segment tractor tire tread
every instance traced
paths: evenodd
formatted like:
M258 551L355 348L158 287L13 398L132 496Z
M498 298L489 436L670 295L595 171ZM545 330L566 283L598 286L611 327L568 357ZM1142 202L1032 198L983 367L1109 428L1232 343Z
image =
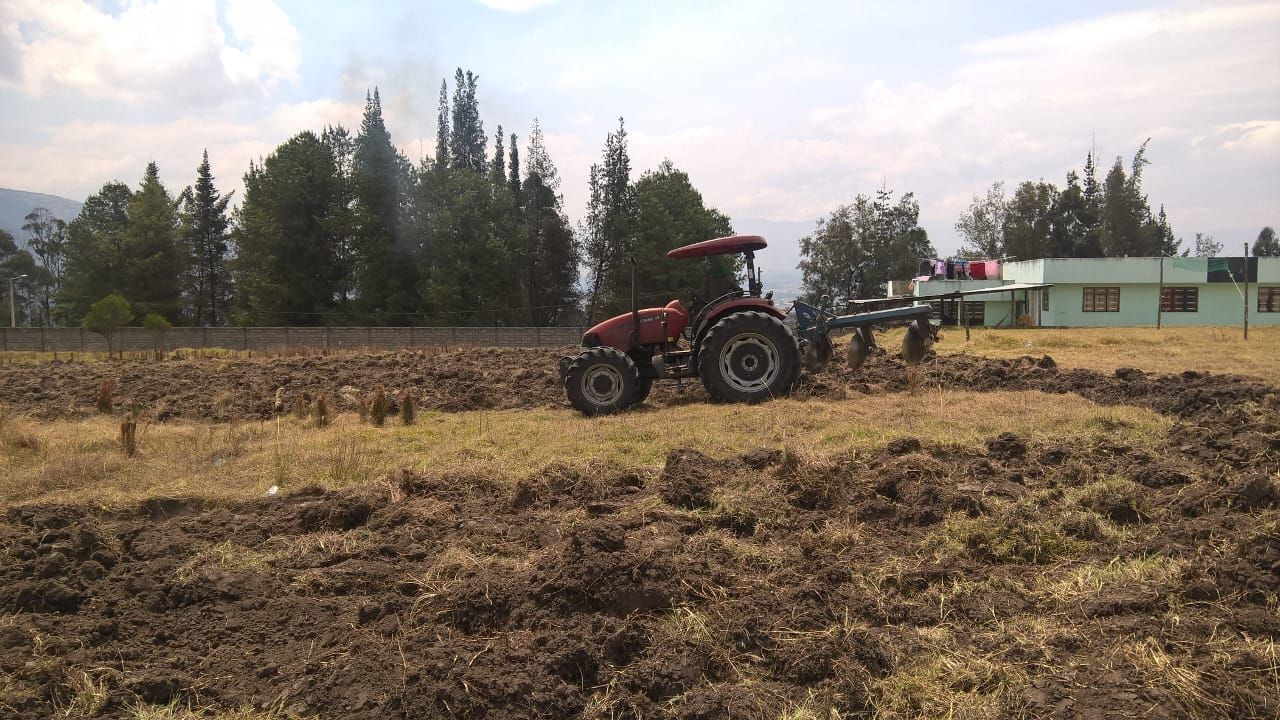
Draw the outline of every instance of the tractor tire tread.
M778 318L760 311L743 311L733 313L720 319L706 332L700 345L697 360L698 375L711 398L716 402L759 402L773 397L790 393L799 380L803 359L797 339L787 326ZM720 337L740 331L742 325L756 325L757 329L774 336L775 341L780 341L782 346L777 348L780 355L781 371L768 393L747 397L725 384L718 371Z
M623 352L611 347L594 347L583 350L570 364L565 374L563 382L571 405L581 413L588 416L595 416L624 411L636 402L639 376L633 360ZM630 375L631 387L629 392L624 390L623 397L612 406L597 406L583 395L575 379L590 365L602 361L621 366L622 370Z

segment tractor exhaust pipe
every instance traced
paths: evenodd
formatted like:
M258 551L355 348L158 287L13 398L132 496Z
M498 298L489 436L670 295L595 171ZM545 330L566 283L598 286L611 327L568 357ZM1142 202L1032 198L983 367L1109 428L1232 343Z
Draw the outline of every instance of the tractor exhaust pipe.
M630 340L631 348L636 348L639 343L640 320L638 303L638 265L634 256L630 256L631 268L631 299L633 327Z

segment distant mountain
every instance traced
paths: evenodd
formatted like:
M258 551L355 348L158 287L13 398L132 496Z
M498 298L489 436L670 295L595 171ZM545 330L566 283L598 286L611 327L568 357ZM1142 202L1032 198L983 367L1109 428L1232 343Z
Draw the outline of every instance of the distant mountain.
M82 203L64 197L4 188L0 188L0 228L10 233L18 243L20 248L24 248L27 235L22 229L26 215L36 208L42 207L48 209L57 217L69 223L79 214Z

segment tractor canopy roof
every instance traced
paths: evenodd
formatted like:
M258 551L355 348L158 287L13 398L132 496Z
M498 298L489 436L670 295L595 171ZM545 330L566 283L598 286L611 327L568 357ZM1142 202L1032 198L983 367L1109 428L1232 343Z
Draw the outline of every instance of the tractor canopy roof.
M767 244L763 237L756 235L737 235L704 241L672 249L667 253L668 257L677 259L706 257L717 255L723 255L754 251L765 248Z

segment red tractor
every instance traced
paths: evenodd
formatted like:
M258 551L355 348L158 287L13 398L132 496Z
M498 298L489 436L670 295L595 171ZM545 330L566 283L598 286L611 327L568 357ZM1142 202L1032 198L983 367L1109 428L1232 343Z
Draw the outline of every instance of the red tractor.
M714 401L756 402L788 393L799 379L803 360L799 340L784 321L787 314L774 305L771 293L762 293L762 279L754 264L754 252L767 246L761 236L747 235L714 239L677 248L666 253L670 258L695 258L743 253L747 270L747 290L736 290L706 303L693 317L677 298L661 308L638 308L634 265L632 283L632 311L601 322L584 332L581 353L560 360L561 375L571 404L586 416L619 412L645 400L655 379L699 378Z

